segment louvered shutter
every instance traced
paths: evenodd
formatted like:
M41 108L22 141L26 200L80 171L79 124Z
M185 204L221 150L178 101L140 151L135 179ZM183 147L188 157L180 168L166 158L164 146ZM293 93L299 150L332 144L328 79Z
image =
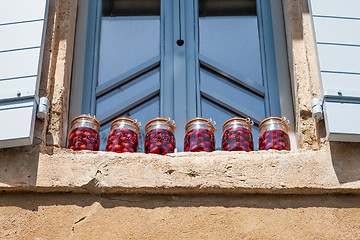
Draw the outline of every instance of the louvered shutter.
M42 51L42 43L44 38L46 17L47 0L1 0L0 3L0 103L0 148L28 145L32 144L37 104L38 87L39 83Z
M330 141L341 141L360 142L360 129L357 124L360 122L360 64L359 60L360 54L360 1L356 0L345 0L341 1L335 0L310 0L311 9L317 49L321 79L322 92L324 100L324 114L327 133Z

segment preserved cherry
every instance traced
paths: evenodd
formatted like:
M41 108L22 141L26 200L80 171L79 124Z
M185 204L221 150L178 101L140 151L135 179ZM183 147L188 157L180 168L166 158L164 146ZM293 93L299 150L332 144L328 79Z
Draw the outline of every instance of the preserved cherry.
M71 131L69 135L68 148L75 151L84 150L88 150L97 151L99 150L100 140L98 132L100 127L100 125L96 119L89 116L84 115L74 118L71 124Z
M173 133L176 128L173 122L168 119L157 118L148 122L145 127L145 133L146 131L145 140L145 153L161 154L163 155L169 153L173 153L175 149L176 145L175 138Z
M140 130L140 124L135 120L128 118L120 118L113 121L111 125L111 130L107 142L106 151L110 151L119 153L128 152L137 152L139 142L138 137Z
M267 150L271 149L280 150L288 150L288 152L291 148L290 141L288 133L289 128L288 124L288 120L279 118L268 118L263 121L259 126L260 130L259 143L259 149L262 150Z
M184 152L198 152L202 151L211 152L215 150L215 143L214 132L217 130L214 126L216 122L212 122L211 119L196 118L191 120L186 124L185 129L186 133L184 141Z
M251 131L253 122L249 119L237 118L232 118L225 122L223 126L222 146L222 150L227 151L253 151L253 139Z

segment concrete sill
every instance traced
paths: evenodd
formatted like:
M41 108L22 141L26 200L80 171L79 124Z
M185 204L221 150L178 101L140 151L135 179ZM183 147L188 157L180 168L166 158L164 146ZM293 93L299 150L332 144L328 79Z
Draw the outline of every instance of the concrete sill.
M218 151L210 153L179 153L163 156L139 153L132 154L128 153L119 154L113 153L84 151L79 153L64 149L56 149L53 155L40 154L36 157L31 157L23 159L8 157L0 160L0 190L7 191L54 192L84 192L97 194L104 193L113 193L126 194L130 193L143 194L191 194L196 193L219 194L325 194L329 193L346 194L360 194L360 176L357 175L342 183L340 174L347 174L334 169L330 154L326 151L302 152L291 152L263 151L247 153L243 152L224 152Z

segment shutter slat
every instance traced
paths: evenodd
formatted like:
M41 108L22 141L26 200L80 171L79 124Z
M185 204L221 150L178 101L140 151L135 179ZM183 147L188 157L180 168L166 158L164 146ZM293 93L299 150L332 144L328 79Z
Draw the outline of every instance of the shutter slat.
M359 129L353 124L349 124L349 122L354 123L360 123L360 115L359 111L360 109L360 103L348 103L344 104L343 102L332 102L326 100L324 103L324 107L326 128L331 130L331 134L329 136L329 141L334 141L359 142Z
M40 70L39 65L41 61L42 43L44 38L47 7L47 0L0 0L0 37L0 75L0 148L28 145L32 144L33 140L35 120L37 106L36 102L40 75Z
M35 113L34 108L36 108L36 104L34 99L29 99L27 100L4 103L0 103L0 119L5 119L5 121L0 120L1 124L0 131L1 131L0 138L0 148L24 145L28 145L32 143L33 133L34 129L33 129L35 118Z
M356 29L360 29L360 21L358 20L350 19L314 17L314 22L315 30L317 38L317 42L324 43L343 44L356 45L360 45L360 31L353 31ZM331 26L331 28L328 27Z
M360 73L360 64L359 60L360 52L360 47L347 46L331 45L318 44L318 51L321 71L326 71L337 72L344 73L342 72L353 73Z
M356 90L360 91L360 74L349 74L333 73L329 73L323 72L322 74L321 72L322 84L322 88L324 93L326 92L328 93L333 90L349 91ZM341 85L338 83L341 82Z
M7 24L16 22L31 21L40 19L44 19L45 14L46 0L0 0L0 24Z
M0 25L0 36L6 36L0 38L0 51L14 50L18 49L34 47L40 47L42 38L43 24L43 20L39 21L22 23L7 25ZM26 39L26 41L23 40Z
M326 16L341 17L356 18L360 18L360 1L358 0L311 0L311 6L313 15L318 16Z
M38 70L39 58L40 48L36 48L30 49L15 51L5 52L0 53L0 66L7 66L0 68L0 79L6 79L20 77L37 75Z

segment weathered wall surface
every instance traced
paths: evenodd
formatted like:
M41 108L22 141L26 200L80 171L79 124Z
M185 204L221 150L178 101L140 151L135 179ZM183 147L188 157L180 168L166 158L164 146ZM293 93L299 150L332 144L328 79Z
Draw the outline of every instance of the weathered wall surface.
M187 196L137 195L133 196L114 195L56 194L0 194L0 239L7 239L327 239L360 239L360 196L305 196L275 196L262 195L216 196L212 195L202 196Z
M76 153L64 149L67 132L69 99L77 1L63 0L50 1L49 17L40 90L40 96L48 96L51 106L48 117L44 121L36 120L35 146L4 149L0 150L0 239L111 239L115 238L136 239L230 239L360 239L360 143L329 143L324 136L324 124L315 122L311 115L310 98L320 95L319 83L312 32L307 0L283 0L291 81L299 150L290 152L224 153L220 152L191 154L185 153L171 154L167 156L84 152Z

